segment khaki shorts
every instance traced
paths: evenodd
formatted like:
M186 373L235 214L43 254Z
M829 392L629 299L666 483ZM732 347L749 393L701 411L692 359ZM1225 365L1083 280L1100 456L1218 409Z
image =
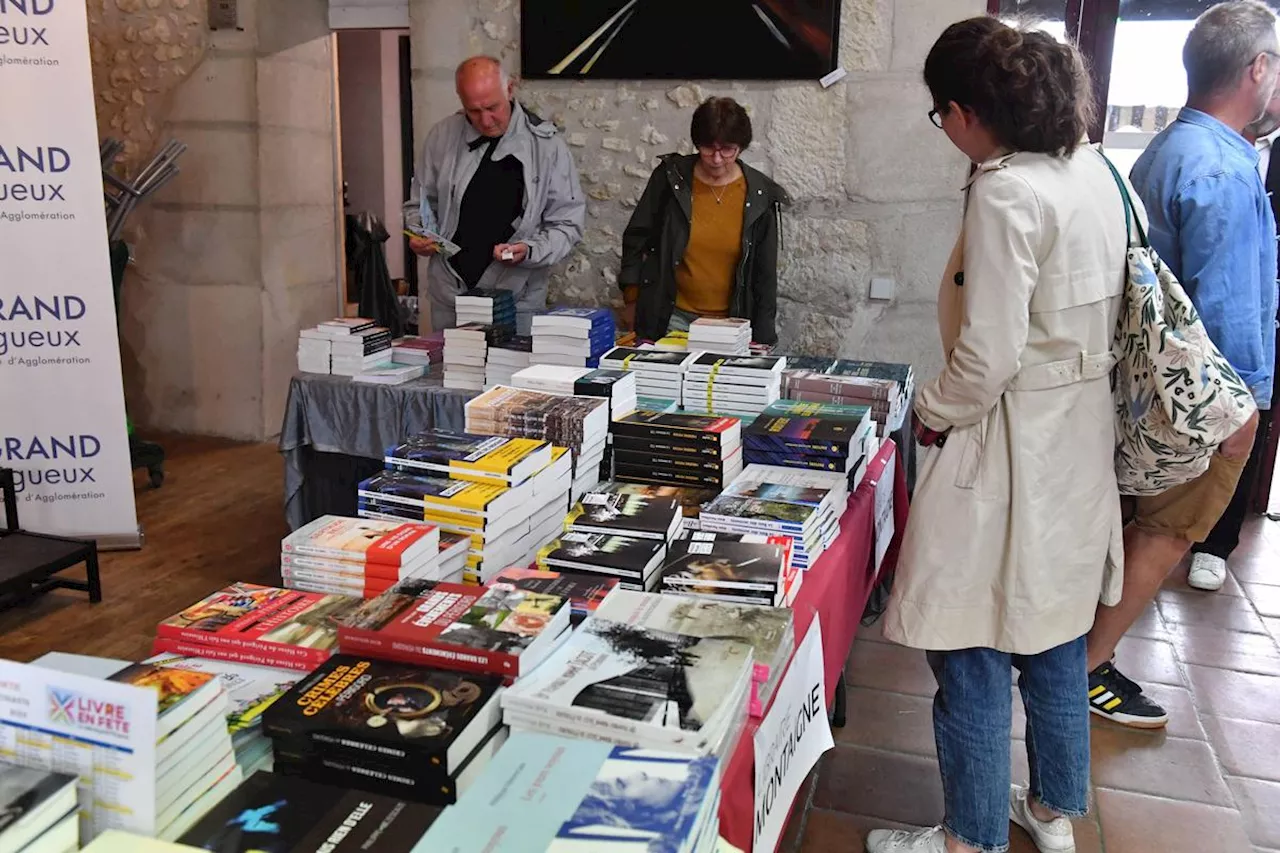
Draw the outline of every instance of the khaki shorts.
M1125 498L1125 518L1141 530L1199 543L1206 539L1229 505L1235 492L1248 457L1231 460L1215 452L1206 472L1196 479L1156 495Z

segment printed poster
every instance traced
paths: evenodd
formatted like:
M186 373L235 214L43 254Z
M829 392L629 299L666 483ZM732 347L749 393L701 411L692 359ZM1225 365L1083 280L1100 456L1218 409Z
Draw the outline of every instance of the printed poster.
M155 834L157 693L152 690L0 659L0 760L28 767L78 775L82 846L109 828L149 836Z
M875 551L874 566L878 575L889 547L895 534L894 505L894 497L896 482L896 468L897 455L895 450L891 451L880 476L875 485L874 507Z

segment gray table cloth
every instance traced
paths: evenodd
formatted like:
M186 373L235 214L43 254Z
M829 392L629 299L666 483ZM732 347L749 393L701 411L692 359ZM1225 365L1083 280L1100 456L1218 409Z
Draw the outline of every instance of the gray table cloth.
M465 403L474 396L473 392L444 389L438 373L400 385L383 385L352 382L348 377L299 373L292 378L278 446L285 461L284 499L286 520L292 531L309 521L300 495L307 477L307 450L382 460L386 448L432 427L462 432L465 424Z

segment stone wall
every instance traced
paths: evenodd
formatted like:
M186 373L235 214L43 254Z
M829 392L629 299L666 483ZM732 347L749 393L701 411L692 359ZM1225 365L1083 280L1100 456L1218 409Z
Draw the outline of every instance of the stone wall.
M189 146L179 162L181 174L139 210L128 236L136 258L125 278L121 319L127 399L133 420L146 427L257 440L278 433L290 378L296 366L297 329L333 315L337 307L337 199L332 41L325 0L240 0L241 31L204 32L204 59L172 94L166 107L141 114L155 127L155 139L176 138ZM105 0L120 5L132 2L158 16L183 0Z
M909 360L927 377L941 364L935 324L936 285L955 238L966 162L926 118L930 102L919 75L928 47L949 22L983 12L983 0L843 0L839 60L850 76L825 91L817 83L696 82L527 82L519 88L522 101L560 126L572 148L590 203L585 241L554 279L553 299L582 304L617 302L620 235L659 153L692 150L687 127L693 107L711 93L733 96L750 108L756 141L743 158L783 183L797 201L784 215L784 261L779 305L780 345L786 351ZM420 142L430 124L457 109L451 68L468 53L500 55L512 71L518 70L518 1L507 0L409 0L413 46L416 137ZM885 275L896 279L896 297L887 303L868 299L870 278Z

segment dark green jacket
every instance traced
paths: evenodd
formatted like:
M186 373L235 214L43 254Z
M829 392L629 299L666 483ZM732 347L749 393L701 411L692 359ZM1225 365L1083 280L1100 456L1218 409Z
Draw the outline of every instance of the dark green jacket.
M697 155L666 154L652 174L622 237L623 255L618 281L621 287L638 285L635 331L640 338L656 339L665 335L676 303L676 269L682 260L690 236L692 204L692 174ZM744 163L740 163L747 185L741 254L730 299L729 316L751 319L754 342L776 344L777 265L780 242L780 209L791 202L785 190L765 175Z

